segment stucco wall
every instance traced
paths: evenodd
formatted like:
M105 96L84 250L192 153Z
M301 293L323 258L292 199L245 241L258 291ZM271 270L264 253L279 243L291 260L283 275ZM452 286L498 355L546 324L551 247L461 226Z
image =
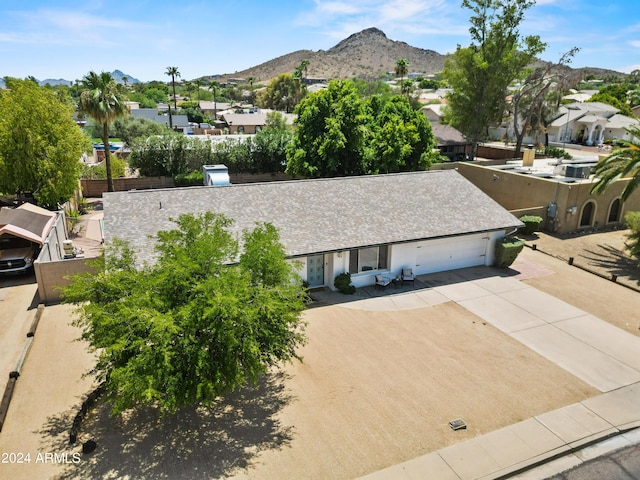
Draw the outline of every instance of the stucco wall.
M621 180L615 183L602 195L590 195L591 183L565 183L518 173L495 170L471 163L459 163L457 167L459 172L502 206L518 217L527 214L539 215L545 219L543 228L548 231L558 233L568 233L584 228L601 228L612 224L607 220L612 202L619 197L628 180ZM618 222L612 223L621 226L624 221L624 214L629 211L640 211L640 191L636 191L622 207ZM580 227L581 214L587 202L595 202L595 211L591 225L587 227ZM548 208L551 203L557 204L557 214L554 219L549 216Z
M67 286L70 282L65 276L85 272L91 270L91 267L86 264L85 259L81 258L72 259L49 262L36 261L34 265L35 273L38 286L38 294L42 303L50 304L59 302L61 293L59 288Z

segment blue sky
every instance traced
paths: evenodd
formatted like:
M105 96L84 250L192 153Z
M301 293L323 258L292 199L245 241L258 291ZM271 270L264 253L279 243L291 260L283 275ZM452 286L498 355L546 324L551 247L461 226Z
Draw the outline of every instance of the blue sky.
M167 80L165 73L167 66L177 66L183 79L192 79L204 75L236 72L299 49L326 50L351 34L369 27L378 27L391 39L444 54L454 51L457 44L465 46L471 42L468 32L470 11L461 7L461 0L227 0L223 1L159 0L29 0L20 2L2 1L0 7L0 76L79 79L92 70L97 72L118 69L142 81ZM592 66L628 72L640 68L640 11L637 0L540 0L528 11L520 29L522 35L537 34L549 45L542 59L556 60L574 45L582 49L572 62L574 67Z

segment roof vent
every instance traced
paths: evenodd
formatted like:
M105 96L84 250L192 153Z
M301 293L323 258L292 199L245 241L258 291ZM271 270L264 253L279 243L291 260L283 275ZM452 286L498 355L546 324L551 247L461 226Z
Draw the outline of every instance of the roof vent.
M203 165L204 186L223 186L230 185L230 180L228 172L228 168L222 164L216 165Z

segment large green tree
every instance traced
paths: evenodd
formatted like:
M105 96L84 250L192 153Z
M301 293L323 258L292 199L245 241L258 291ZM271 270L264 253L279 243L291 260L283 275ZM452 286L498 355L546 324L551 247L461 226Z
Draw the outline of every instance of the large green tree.
M387 173L391 172L427 170L436 156L435 150L436 142L429 122L426 117L421 111L412 109L406 97L397 95L386 99L382 97L372 97L369 102L373 118L367 145L369 173Z
M282 111L289 113L293 111L298 102L301 97L299 81L295 79L293 75L287 73L279 75L268 84L267 87L258 94L256 100L257 105L263 108L267 108Z
M622 89L618 84L617 86L611 86L603 88L589 99L589 102L598 102L607 104L612 106L619 110L621 114L631 117L635 117L635 116L630 106L627 102L626 88L622 96L617 93Z
M297 116L295 134L287 149L287 174L309 177L320 177L364 174L367 170L364 153L365 140L368 133L367 126L371 121L365 102L358 94L352 81L330 81L328 88L309 95L302 100L296 109Z
M287 174L309 177L323 177L420 170L428 168L435 156L435 140L429 123L424 115L419 111L412 109L407 98L399 95L392 96L380 95L364 98L359 95L355 82L347 81L331 81L328 88L308 95L297 107L296 127L293 138L287 149Z
M623 202L627 200L632 193L640 186L640 128L636 126L626 128L627 132L631 135L631 139L623 142L627 145L622 148L617 148L603 160L599 162L594 169L594 176L598 180L591 189L591 193L601 193L608 189L615 181L624 178L629 178L629 182L626 186L622 193L621 198Z
M295 350L305 342L304 323L301 317L306 293L293 265L287 261L276 229L271 224L259 224L251 231L244 231L241 251L238 241L230 231L232 220L209 212L201 215L181 215L176 221L177 229L157 233L157 262L137 267L134 252L121 242L107 246L107 253L96 267L99 271L73 276L71 285L64 290L65 301L77 305L77 323L82 329L82 336L97 352L97 363L93 372L103 384L115 414L139 405L155 406L166 412L174 412L186 406L214 404L221 396L247 384L255 385L261 375L279 363L299 358Z
M157 135L163 135L172 132L166 125L143 117L128 117L115 120L113 127L113 131L114 135L122 140L127 147L131 147L136 139L142 138L145 139Z
M105 155L104 156L107 175L107 189L110 193L114 191L109 144L109 125L117 118L126 116L128 113L128 109L125 104L125 98L121 93L115 81L110 73L104 72L100 74L91 71L82 80L82 91L80 99L80 110L91 117L95 121L102 126L102 133L101 137L103 142Z
M90 149L91 143L73 120L73 109L70 99L60 91L38 86L35 82L28 80L7 79L7 89L0 92L0 193L20 195L24 192L32 192L38 203L54 208L72 197L78 185L78 178L81 166L80 160L82 155Z
M500 121L504 110L508 87L519 74L546 46L537 35L521 38L518 28L524 17L525 11L535 4L535 0L462 0L462 6L472 11L470 32L472 42L470 46L465 48L458 46L455 52L445 62L444 77L452 89L448 97L448 122L460 131L472 145L471 158L475 157L478 143L489 139L488 127Z

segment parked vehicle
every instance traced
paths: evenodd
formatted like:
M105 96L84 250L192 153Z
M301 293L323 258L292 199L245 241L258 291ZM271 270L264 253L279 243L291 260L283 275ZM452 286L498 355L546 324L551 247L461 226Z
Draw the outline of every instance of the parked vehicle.
M38 244L16 236L10 235L0 235L0 274L17 274L26 272L33 267L33 264L39 254L40 248Z

